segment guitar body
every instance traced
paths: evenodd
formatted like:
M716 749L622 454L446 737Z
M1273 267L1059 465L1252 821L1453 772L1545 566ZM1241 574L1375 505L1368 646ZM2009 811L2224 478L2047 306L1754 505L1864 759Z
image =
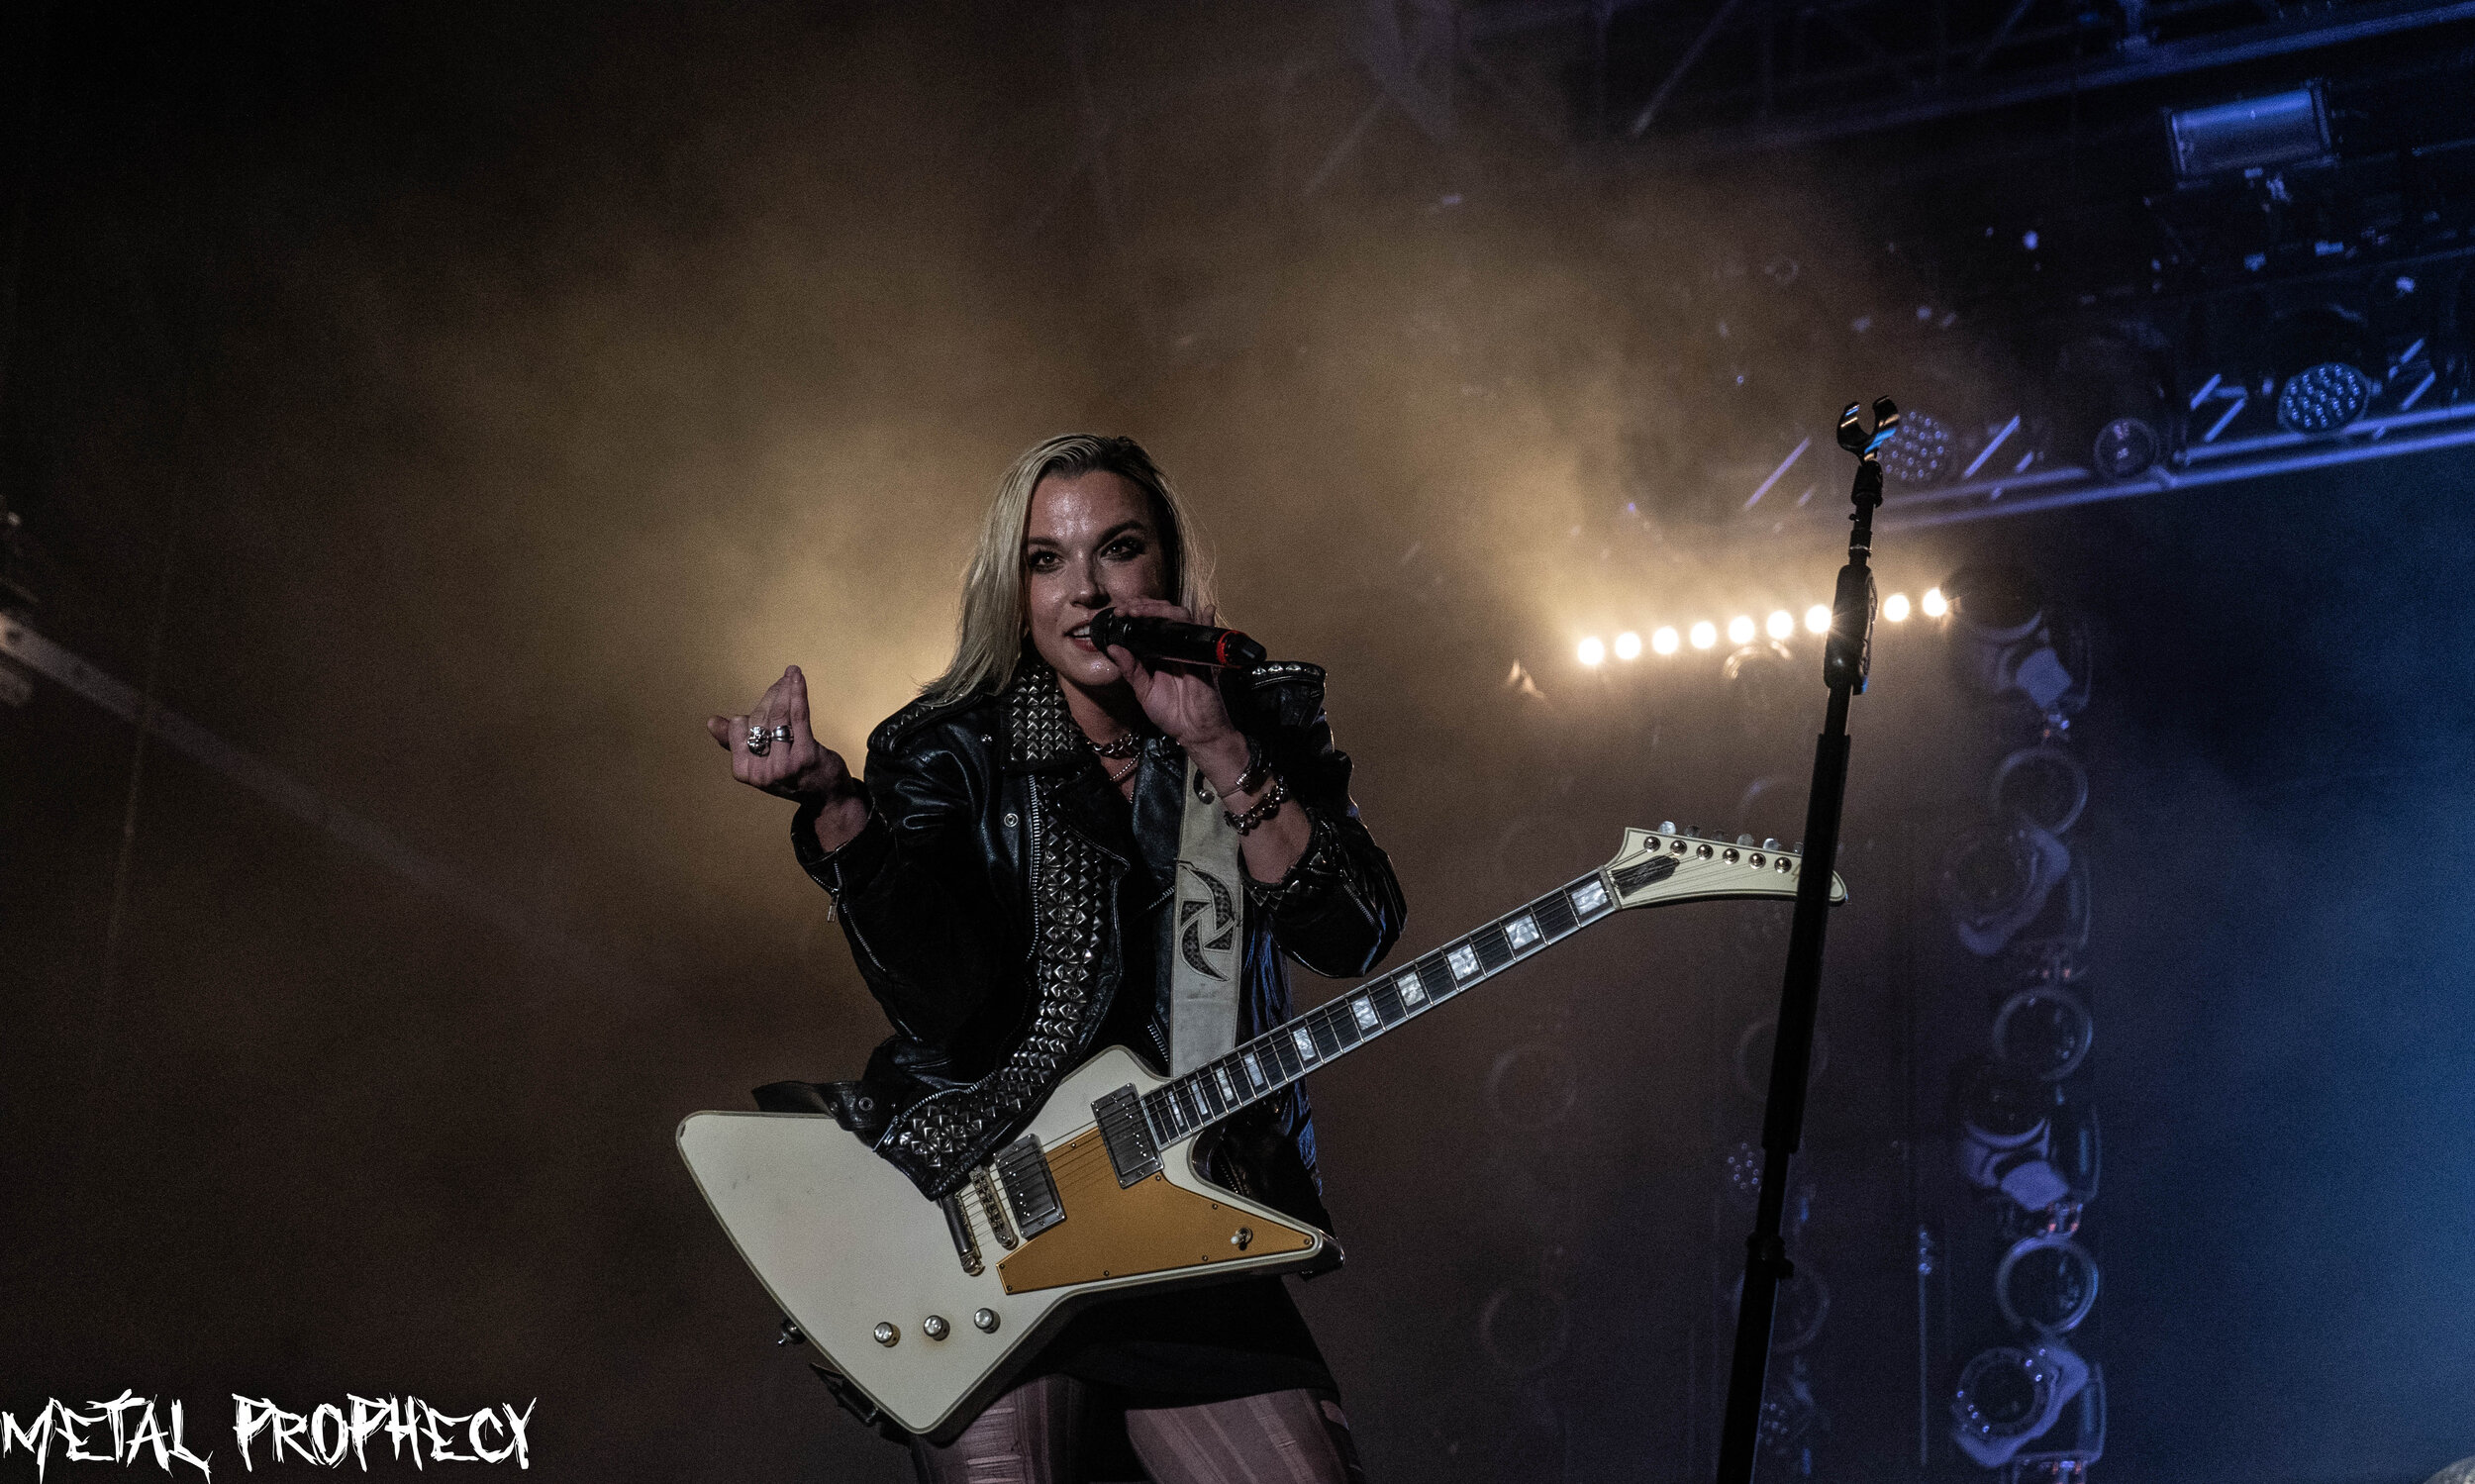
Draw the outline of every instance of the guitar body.
M703 1111L683 1120L677 1134L680 1151L719 1221L777 1305L839 1371L903 1428L943 1442L960 1432L1073 1312L1108 1294L1305 1269L1323 1254L1328 1235L1211 1183L1194 1170L1192 1141L1163 1152L1159 1170L1123 1188L1099 1135L1092 1104L1123 1087L1145 1095L1165 1084L1129 1051L1109 1046L1064 1078L1028 1127L1045 1156L1063 1217L1022 1240L995 1186L966 1186L953 1202L976 1247L980 1272L969 1272L945 1206L923 1197L910 1181L828 1116Z
M1805 885L1833 903L1847 894L1834 872L1806 877L1801 858L1775 842L1629 828L1617 857L1499 919L1237 1045L1215 1060L1165 1080L1124 1048L1106 1048L1060 1081L1023 1135L992 1156L956 1195L935 1201L827 1116L703 1112L680 1124L679 1148L715 1214L779 1308L853 1385L903 1428L944 1442L960 1432L1018 1373L1025 1358L1079 1308L1110 1294L1310 1268L1326 1251L1329 1236L1203 1179L1192 1158L1204 1131L1590 926L1630 909L1696 901L1796 897Z

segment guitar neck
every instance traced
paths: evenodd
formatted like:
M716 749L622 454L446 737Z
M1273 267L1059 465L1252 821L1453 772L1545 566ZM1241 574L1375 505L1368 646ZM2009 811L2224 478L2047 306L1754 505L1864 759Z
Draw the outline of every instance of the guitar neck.
M1621 909L1620 897L1674 871L1671 860L1653 859L1619 868L1594 870L1397 969L1239 1044L1230 1052L1155 1089L1140 1099L1154 1147L1163 1150L1300 1080L1309 1072L1339 1058Z

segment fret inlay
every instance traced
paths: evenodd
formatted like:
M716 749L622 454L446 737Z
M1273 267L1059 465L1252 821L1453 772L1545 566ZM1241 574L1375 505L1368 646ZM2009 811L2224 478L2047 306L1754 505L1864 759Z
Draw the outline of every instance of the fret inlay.
M1423 1003L1426 997L1418 974L1414 971L1404 971L1397 980L1401 997L1406 1005L1415 1007Z
M1213 1070L1224 1099L1231 1104L1235 1104L1240 1100L1240 1096L1233 1084L1225 1065L1216 1065Z
M1569 898L1576 913L1585 918L1605 908L1609 902L1604 883L1594 875L1569 892Z
M1253 1090L1260 1092L1266 1087L1267 1081L1255 1054L1250 1051L1243 1054L1240 1059Z
M1306 1027L1300 1026L1292 1029L1292 1039L1301 1060L1311 1064L1319 1055L1313 1039Z
M1381 1023L1372 1005L1363 995L1350 1001L1350 1007L1362 1032L1372 1033L1378 1031Z
M1541 935L1535 923L1527 913L1515 917L1506 925L1506 935L1512 948L1518 951L1537 941Z
M1446 957L1455 978L1465 980L1472 978L1479 972L1478 955L1473 947L1463 944L1452 949Z

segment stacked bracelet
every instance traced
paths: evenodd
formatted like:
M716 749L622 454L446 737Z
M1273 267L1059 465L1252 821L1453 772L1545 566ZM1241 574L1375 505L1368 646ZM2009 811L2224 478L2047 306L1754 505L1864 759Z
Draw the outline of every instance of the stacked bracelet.
M1248 762L1238 779L1223 794L1224 798L1251 793L1261 787L1269 775L1269 763L1260 749L1249 740Z
M1224 817L1239 836L1243 837L1274 816L1288 799L1289 794L1283 782L1275 777L1260 800L1242 814L1224 811ZM1232 792L1242 792L1247 790L1240 788Z

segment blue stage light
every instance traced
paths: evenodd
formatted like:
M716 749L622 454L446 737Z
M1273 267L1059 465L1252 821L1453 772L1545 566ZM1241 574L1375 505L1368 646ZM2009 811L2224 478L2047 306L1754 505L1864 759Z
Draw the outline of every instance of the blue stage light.
M2325 436L2336 433L2360 417L2368 405L2374 389L2370 378L2356 366L2342 361L2328 361L2312 366L2287 380L2278 395L2277 412L2280 424L2291 432L2308 436Z

